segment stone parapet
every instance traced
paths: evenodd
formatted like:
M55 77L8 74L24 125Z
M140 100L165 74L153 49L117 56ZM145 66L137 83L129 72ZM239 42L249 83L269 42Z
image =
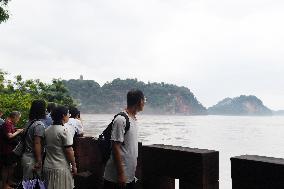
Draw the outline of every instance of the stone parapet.
M149 146L142 146L142 162L143 188L146 189L156 188L159 189L174 189L174 179L180 179L180 189L184 189L188 188L193 189L219 189L219 154L217 151L188 148L174 146L162 145L153 145Z
M260 156L254 155L241 155L243 156L231 157L231 168L232 188L235 189L284 189L284 159L269 157Z
M161 145L142 146L142 143L139 143L139 152L138 163L136 172L136 176L139 180L138 189L174 189L174 179L180 179L180 189L190 188L191 189L219 189L219 152L210 150L205 150L171 146ZM100 189L103 183L103 176L104 166L102 162L101 155L98 146L98 142L96 138L92 137L81 137L75 139L74 146L77 166L79 175L75 177L75 183L76 189L89 189L93 188Z

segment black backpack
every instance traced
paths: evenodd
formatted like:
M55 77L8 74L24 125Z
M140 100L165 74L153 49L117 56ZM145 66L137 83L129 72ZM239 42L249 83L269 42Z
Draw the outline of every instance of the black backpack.
M126 120L126 126L124 135L126 134L130 127L130 125L129 118L125 112L121 112L117 114L116 114L111 122L107 127L102 133L103 134L99 135L98 142L98 146L100 150L102 159L102 162L105 164L108 160L110 158L111 150L112 150L111 145L111 140L112 126L115 119L118 115L119 115L123 116ZM124 146L124 143L123 144Z

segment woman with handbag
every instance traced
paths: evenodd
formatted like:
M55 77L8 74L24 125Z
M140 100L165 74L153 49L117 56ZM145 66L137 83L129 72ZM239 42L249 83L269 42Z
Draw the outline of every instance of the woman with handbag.
M43 171L44 175L45 182L47 183L47 189L70 189L74 188L74 184L73 175L77 173L77 170L75 160L74 152L72 147L73 143L73 139L69 130L63 125L68 122L69 118L69 113L67 108L63 106L57 106L51 114L53 121L53 125L47 128L45 132L46 152L46 156L45 158Z
M17 144L17 137L22 133L23 129L15 129L15 125L17 124L20 119L21 115L19 111L12 111L4 123L1 127L0 146L0 163L2 166L1 175L2 173L2 188L5 189L9 188L9 180L13 174L13 170L15 166L14 167L13 162L9 161L11 160L11 155L14 148Z
M23 169L23 178L24 180L33 178L36 172L36 175L40 176L42 167L43 150L43 146L44 136L45 129L43 121L45 119L46 113L45 115L46 109L46 104L44 100L34 100L31 105L30 111L29 114L29 122L25 125L29 126L26 128L24 141L25 143L24 147L25 145L24 153L21 160L22 165Z

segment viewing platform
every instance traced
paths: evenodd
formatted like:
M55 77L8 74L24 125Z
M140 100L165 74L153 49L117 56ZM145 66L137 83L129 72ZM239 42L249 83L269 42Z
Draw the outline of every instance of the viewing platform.
M139 142L139 149L138 164L136 172L136 177L140 180L137 184L137 189L175 189L175 179L179 179L179 189L219 189L219 151L189 148L165 145L152 145L144 146ZM231 158L231 167L232 189L284 189L284 159L252 155L243 155ZM97 139L93 137L80 137L75 140L75 150L76 160L78 167L78 174L75 178L75 183L76 189L102 189L104 167L102 162Z

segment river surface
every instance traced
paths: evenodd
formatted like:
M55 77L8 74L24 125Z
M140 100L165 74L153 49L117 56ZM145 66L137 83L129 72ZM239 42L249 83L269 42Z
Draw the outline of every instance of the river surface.
M139 135L139 140L144 144L164 144L188 147L195 148L215 150L219 151L220 189L231 189L230 168L230 157L247 154L268 156L273 157L284 158L284 116L251 117L249 116L172 116L150 115L138 115ZM112 119L113 115L107 114L83 114L82 118L86 135L98 136Z

